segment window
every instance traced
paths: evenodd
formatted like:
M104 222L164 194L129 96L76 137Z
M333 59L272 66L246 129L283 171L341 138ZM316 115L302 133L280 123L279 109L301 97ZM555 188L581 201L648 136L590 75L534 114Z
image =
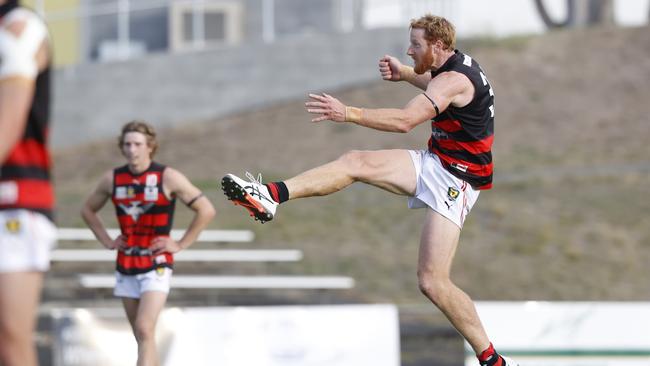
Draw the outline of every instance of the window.
M170 44L173 51L215 45L237 44L242 38L241 4L232 2L221 2L219 3L203 3L197 6L190 3L173 3L170 7Z

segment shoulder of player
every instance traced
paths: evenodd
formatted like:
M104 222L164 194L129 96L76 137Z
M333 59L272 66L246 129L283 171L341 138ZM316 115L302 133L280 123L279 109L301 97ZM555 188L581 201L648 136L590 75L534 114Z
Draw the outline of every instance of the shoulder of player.
M44 24L40 17L35 13L25 8L21 8L19 7L8 14L0 27L17 38L21 36L24 31L29 23L33 22L42 24L44 27Z
M27 20L22 19L11 22L2 27L2 29L14 36L14 37L19 38L22 34L27 25Z
M171 167L168 166L167 165L163 171L163 183L165 184L174 185L187 181L187 177L184 174L177 170Z
M430 85L437 87L446 86L447 88L455 90L460 92L461 91L469 88L473 88L473 85L471 81L468 76L458 71L450 70L441 73L437 75L431 80Z
M114 171L115 170L111 169L106 171L102 174L102 175L98 183L98 189L107 193L111 193L113 187L114 175Z

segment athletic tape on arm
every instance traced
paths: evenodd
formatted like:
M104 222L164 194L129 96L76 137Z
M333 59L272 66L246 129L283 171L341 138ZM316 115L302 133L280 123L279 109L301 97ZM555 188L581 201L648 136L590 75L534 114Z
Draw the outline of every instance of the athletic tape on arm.
M33 13L25 9L16 9L8 14L3 21L5 27L0 28L0 80L8 77L21 76L34 79L38 72L38 67L36 59L36 55L42 43L48 37L47 29L44 23ZM27 22L19 37L8 31L5 26L15 21L22 21Z
M361 108L346 106L345 111L345 121L350 122L360 122L363 116L363 109Z
M417 75L412 67L407 66L405 65L401 65L399 69L400 72L400 76L401 80L408 81L406 82L413 83L416 79Z

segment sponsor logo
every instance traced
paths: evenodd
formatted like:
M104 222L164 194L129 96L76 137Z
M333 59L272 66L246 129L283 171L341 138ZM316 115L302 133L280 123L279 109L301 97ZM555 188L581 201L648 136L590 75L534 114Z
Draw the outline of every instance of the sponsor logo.
M436 140L444 140L449 139L449 135L444 131L441 129L437 127L433 127L432 130L432 137Z
M156 268L156 274L159 276L164 276L165 272L165 267L158 267L160 268Z
M251 197L256 198L256 197L262 200L262 199L267 201L271 203L275 203L271 199L262 193L257 186L258 185L248 185L250 186L245 186L244 188L248 193Z
M165 255L157 255L154 260L156 264L160 264L165 263L167 262L166 257Z
M145 201L157 201L158 199L158 187L156 186L146 186L144 192L144 197Z
M18 187L15 181L7 181L5 182L0 182L0 204L15 204L18 200Z
M120 187L116 187L115 194L116 199L126 199L127 197L127 187L123 186L118 186Z
M469 67L471 67L472 63L472 58L470 56L466 55L464 55L464 57L463 64Z
M451 167L462 172L467 172L468 168L468 166L463 164L455 163L451 163Z
M158 181L158 178L156 174L148 174L146 177L146 186L156 186Z

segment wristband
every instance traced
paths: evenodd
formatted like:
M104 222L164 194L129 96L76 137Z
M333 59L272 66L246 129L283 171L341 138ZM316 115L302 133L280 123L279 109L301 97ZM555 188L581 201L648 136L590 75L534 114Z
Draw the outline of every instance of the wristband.
M354 107L346 106L345 111L345 121L350 122L360 122L362 118L363 114L363 109Z

